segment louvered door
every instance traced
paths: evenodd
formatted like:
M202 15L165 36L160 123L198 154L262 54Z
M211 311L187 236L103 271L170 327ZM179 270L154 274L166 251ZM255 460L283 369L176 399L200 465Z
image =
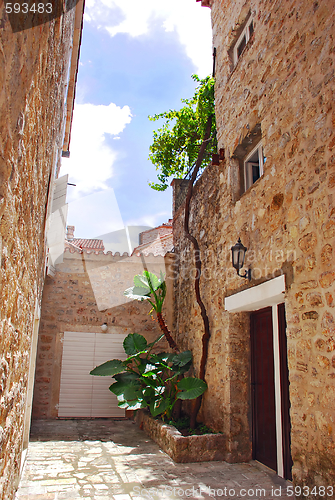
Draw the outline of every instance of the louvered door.
M124 409L118 408L116 396L110 392L108 388L113 381L110 377L98 377L90 375L90 371L97 365L114 358L125 359L125 355L122 344L126 335L118 334L86 333L79 332L65 332L64 335L60 391L58 417L121 417L125 415Z

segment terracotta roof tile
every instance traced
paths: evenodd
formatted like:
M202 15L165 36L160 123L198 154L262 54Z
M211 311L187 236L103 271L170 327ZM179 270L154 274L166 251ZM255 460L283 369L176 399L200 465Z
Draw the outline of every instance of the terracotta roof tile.
M71 243L77 247L83 249L87 249L102 250L102 252L105 248L103 242L103 240L97 239L91 239L74 238L74 239L69 241L69 243Z
M171 233L157 238L154 240L143 244L136 247L133 251L132 255L138 255L136 256L143 255L147 256L151 254L155 256L159 255L164 256L167 252L171 252L173 248L173 236L172 231Z

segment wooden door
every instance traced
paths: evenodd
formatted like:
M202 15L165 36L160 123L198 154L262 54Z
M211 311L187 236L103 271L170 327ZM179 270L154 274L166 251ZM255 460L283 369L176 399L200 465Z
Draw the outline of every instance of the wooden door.
M276 420L275 405L274 362L272 317L272 308L268 307L251 313L251 376L252 398L252 420L253 442L253 459L257 460L277 472Z

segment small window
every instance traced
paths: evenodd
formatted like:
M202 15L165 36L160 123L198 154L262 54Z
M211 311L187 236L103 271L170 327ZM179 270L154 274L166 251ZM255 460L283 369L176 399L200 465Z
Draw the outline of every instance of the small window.
M235 66L237 62L250 39L251 38L254 31L253 22L252 18L250 17L243 30L234 46L233 53L233 60Z
M255 148L248 154L244 161L244 170L245 190L249 189L263 174L264 170L264 164L266 161L266 157L263 156L263 149L262 144L260 141Z

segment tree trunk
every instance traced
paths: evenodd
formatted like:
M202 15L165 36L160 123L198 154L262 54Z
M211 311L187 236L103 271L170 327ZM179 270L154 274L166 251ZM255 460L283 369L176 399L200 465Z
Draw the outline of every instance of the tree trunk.
M157 317L159 325L166 338L171 349L178 351L178 348L173 338L172 337L170 332L168 328L162 315L162 313L158 312L157 312Z
M199 245L195 237L190 234L189 229L189 217L190 203L193 191L193 185L202 162L206 147L210 138L212 122L212 118L211 114L208 118L204 140L200 148L197 160L189 186L185 206L185 213L184 228L186 237L192 242L195 252L195 264L196 268L195 287L196 300L200 308L204 326L204 333L202 339L202 354L198 378L199 378L205 381L205 371L208 354L208 345L210 337L209 321L206 309L201 297L200 292L201 262ZM190 426L193 430L196 425L196 418L201 406L202 398L202 394L193 402L190 420Z

